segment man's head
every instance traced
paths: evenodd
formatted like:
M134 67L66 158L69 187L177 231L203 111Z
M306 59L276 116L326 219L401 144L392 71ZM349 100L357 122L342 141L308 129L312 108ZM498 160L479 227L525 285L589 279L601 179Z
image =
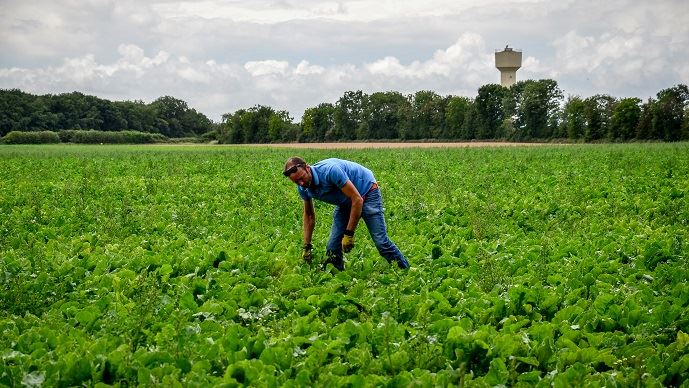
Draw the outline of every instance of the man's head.
M296 184L300 186L305 188L309 187L312 181L312 176L311 172L310 167L302 158L298 157L290 157L285 164L283 174L291 180Z

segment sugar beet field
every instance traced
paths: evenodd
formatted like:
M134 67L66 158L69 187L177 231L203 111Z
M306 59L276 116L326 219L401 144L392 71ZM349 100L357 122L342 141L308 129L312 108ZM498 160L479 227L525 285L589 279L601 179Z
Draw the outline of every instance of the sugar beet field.
M233 147L100 146L0 146L0 386L293 386L479 387L498 386L582 387L689 386L689 143L672 144L583 145L493 148L336 150ZM407 256L413 268L405 272L381 259L361 222L354 250L345 256L347 270L321 269L333 208L317 202L313 265L302 262L302 206L294 185L280 174L285 160L296 153L312 162L328 157L351 159L372 169L381 186L390 236Z

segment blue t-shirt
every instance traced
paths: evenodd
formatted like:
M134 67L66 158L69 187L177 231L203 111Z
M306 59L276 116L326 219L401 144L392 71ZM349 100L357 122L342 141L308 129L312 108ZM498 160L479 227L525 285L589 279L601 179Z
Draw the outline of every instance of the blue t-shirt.
M312 186L308 188L297 186L300 197L304 200L309 200L313 198L335 205L342 205L350 200L341 190L349 179L358 191L361 196L365 196L375 181L373 173L368 169L354 162L333 158L329 158L321 161L311 166L311 171L313 178Z

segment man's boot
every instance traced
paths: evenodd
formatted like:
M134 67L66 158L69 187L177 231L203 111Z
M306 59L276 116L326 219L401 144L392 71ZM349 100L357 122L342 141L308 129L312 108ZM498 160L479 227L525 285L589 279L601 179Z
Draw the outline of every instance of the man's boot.
M327 251L326 254L327 258L325 262L323 264L323 269L324 271L328 263L332 263L334 267L340 271L344 271L344 264L342 252Z

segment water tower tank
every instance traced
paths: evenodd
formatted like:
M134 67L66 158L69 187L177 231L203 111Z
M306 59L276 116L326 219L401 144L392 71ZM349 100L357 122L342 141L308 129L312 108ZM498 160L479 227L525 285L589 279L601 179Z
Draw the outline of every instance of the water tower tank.
M516 81L516 72L521 66L522 58L522 54L521 50L514 49L507 46L502 50L495 50L495 61L496 67L501 71L501 85L507 87L512 86Z

